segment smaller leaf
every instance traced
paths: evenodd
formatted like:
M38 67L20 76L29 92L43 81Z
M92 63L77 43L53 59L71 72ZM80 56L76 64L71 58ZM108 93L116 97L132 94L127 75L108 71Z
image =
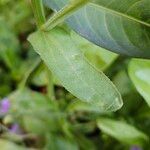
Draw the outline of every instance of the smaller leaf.
M29 113L34 114L36 112L45 112L45 110L55 110L55 107L53 103L45 96L37 92L33 91L29 89L24 89L22 90L18 90L13 93L9 96L9 100L10 99L12 104L11 109L12 112L16 112L17 111L18 113L25 114L28 112L31 112Z
M99 128L105 133L124 143L131 144L142 144L143 142L148 140L148 139L147 135L146 135L131 125L128 124L122 121L116 121L111 119L105 118L101 118L99 119L98 119L97 123Z
M25 116L21 119L23 119L23 126L27 132L41 135L46 134L44 133L48 132L47 128L48 130L46 123L41 120L41 119L34 116Z
M38 70L37 68L32 78L32 83L37 86L44 86L48 84L48 80L47 75L46 68L42 63L38 68Z
M0 60L2 59L9 68L10 69L14 70L18 62L18 58L19 59L17 55L19 46L19 42L16 36L12 31L8 25L4 20L0 18Z
M130 78L129 78L127 73L125 69L120 70L118 73L117 73L113 79L113 83L115 84L122 96L124 96L128 94L132 91L132 93L134 88L130 80Z
M6 140L2 140L1 138L0 143L1 150L28 150L25 148L17 145L12 142Z
M54 136L48 135L47 138L47 142L45 147L44 150L49 150L47 149L52 150L79 150L77 143L71 140L64 137L58 136L60 135Z
M128 68L129 74L129 75L137 90L144 98L150 107L150 62L149 60L137 59L132 59L129 65L129 70Z
M78 137L76 139L79 144L81 149L84 150L97 150L95 143L90 139L89 139L85 136L79 133L75 136Z
M68 106L67 111L72 112L77 111L81 111L93 113L101 113L99 114L107 113L101 110L100 109L98 106L94 105L81 101L77 99L76 99Z
M20 116L19 119L21 121L24 128L28 132L42 135L46 133L47 132L56 130L60 129L60 125L59 120L65 117L65 115L61 112L59 112L58 107L56 103L51 101L48 97L40 93L27 89L24 89L16 91L9 96L11 103L10 114L11 112L12 116L16 117Z

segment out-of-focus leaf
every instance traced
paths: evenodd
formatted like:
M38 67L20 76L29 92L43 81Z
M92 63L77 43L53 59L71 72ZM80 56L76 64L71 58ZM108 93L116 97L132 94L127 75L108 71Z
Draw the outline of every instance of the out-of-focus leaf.
M43 135L47 132L48 132L47 124L44 123L46 122L44 122L39 118L32 116L27 115L23 117L23 125L26 131L30 133L35 133L36 134Z
M59 136L60 135L54 136L48 135L47 139L47 143L44 150L49 150L47 149L52 150L79 150L79 148L76 142L74 142L66 138Z
M0 0L0 6L7 4L10 0Z
M11 89L10 85L11 83L10 75L6 72L2 70L1 69L0 67L0 98L5 96L10 93Z
M74 95L85 102L91 103L91 104L99 106L102 110L107 111L114 111L118 109L122 106L122 100L120 95L118 91L112 83L104 74L93 67L85 58L83 54L79 48L76 45L68 32L60 28L54 28L56 29L49 31L51 32L46 32L38 31L30 36L28 40L30 41L36 51L41 57L52 72L61 82L64 87Z
M18 117L20 118L20 122L22 122L23 126L28 132L33 133L45 135L47 131L59 130L62 125L60 121L61 119L65 118L65 114L59 112L57 105L51 101L48 97L44 96L44 95L37 92L32 91L28 89L23 89L25 90L19 90L13 93L9 96L11 103L10 113L14 116L14 118Z
M19 46L19 42L16 36L8 26L3 20L4 19L0 19L0 59L4 59L3 60L10 69L14 69L14 68L18 62L18 58L17 53Z
M42 66L41 64L37 70L36 70L32 79L32 83L38 86L44 86L48 84L48 78L46 68L42 63Z
M89 134L95 131L96 125L94 121L93 122L85 123L77 123L73 125L74 131L78 132L76 133L84 134L88 134L89 132Z
M61 132L62 128L61 128L63 124L61 121L65 116L58 112L59 113L55 112L48 111L44 112L37 112L37 114L33 113L35 114L24 115L22 119L23 121L22 120L23 125L27 132L28 131L30 133L38 134L40 135L44 135L44 137L47 133L48 132Z
M27 89L22 89L24 90L19 90L13 93L9 96L9 100L10 99L12 103L12 108L11 106L12 112L18 110L16 111L20 111L20 114L24 114L25 112L25 114L31 112L31 113L38 110L40 112L46 110L53 109L55 110L56 108L52 102L45 96L37 92ZM18 108L22 107L21 108L21 109Z
M24 148L15 144L12 142L4 140L1 139L0 142L0 149L3 150L30 150L28 149Z
M129 65L129 75L136 88L138 91L144 98L150 107L150 61L148 60L132 59Z
M31 23L31 17L32 11L31 11L32 9L30 8L30 4L29 0L24 1L16 0L6 0L8 1L4 0L6 1L4 6L2 8L1 6L0 12L0 16L2 16L5 20L11 27L13 30L14 31L18 33L29 31L29 28L30 30L32 26L30 25Z
M143 142L148 140L147 134L146 136L143 132L142 132L137 129L131 125L128 124L122 121L117 121L110 119L105 118L101 118L99 119L98 119L97 123L98 127L102 130L101 131L107 134L124 143L131 144L142 144Z
M67 111L71 112L78 111L92 112L95 113L103 113L105 112L101 111L99 107L95 105L92 105L88 103L81 101L77 99L75 100L70 104L68 106Z
M150 58L150 49L149 51L150 43L150 19L149 21L150 15L150 1L148 0L136 1L138 0L125 0L120 2L120 0L112 0L108 2L108 0L92 0L88 4L76 12L70 17L66 20L69 26L73 29L78 33L90 41L100 46L117 53L126 55L134 57L139 57ZM46 6L53 9L54 11L59 10L72 0L44 0Z
M39 67L35 72L32 77L32 84L36 85L37 86L44 86L49 84L49 76L47 72L47 70L45 66L46 65L41 64L43 65L40 65ZM54 85L58 85L61 86L61 84L57 78L55 78L57 77L52 75L52 77Z
M81 134L78 134L75 136L79 138L76 138L76 139L80 146L82 150L96 150L96 145L90 140Z
M133 90L134 87L132 85L132 83L131 83L127 73L125 70L122 70L118 72L115 77L114 76L113 82L116 86L121 94L121 95L125 95L129 93L129 92Z
M128 71L127 73L126 69L122 69L114 76L113 81L113 82L116 86L121 94L124 101L124 105L123 105L122 109L119 110L119 114L120 113L123 115L131 115L129 114L133 112L132 111L136 113L135 110L139 109L139 105L140 107L143 100L142 97L138 93L131 81L128 75Z

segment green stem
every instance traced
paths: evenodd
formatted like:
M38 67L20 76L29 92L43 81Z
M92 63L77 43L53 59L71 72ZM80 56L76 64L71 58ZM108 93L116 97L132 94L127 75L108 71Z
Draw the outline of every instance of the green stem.
M47 77L48 81L47 92L48 97L52 100L55 100L55 96L54 87L53 80L53 76L51 72L47 66L46 65L46 69L48 78Z
M36 22L39 29L43 23L44 24L46 20L43 6L42 0L31 0L32 7L36 21Z
M66 19L68 17L78 9L90 1L88 0L72 0L71 2L59 11L52 16L45 24L41 26L41 30L46 31L48 31L52 29L60 23L64 21L64 19Z
M18 87L19 89L23 89L26 85L26 84L31 76L40 64L42 62L40 61L42 60L39 59L35 60L34 64L31 65L31 66L24 76L23 80L21 82Z

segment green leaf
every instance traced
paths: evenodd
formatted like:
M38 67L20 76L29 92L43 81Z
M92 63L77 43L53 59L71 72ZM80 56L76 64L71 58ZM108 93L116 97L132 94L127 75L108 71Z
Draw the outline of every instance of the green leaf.
M133 90L135 90L134 85L133 87L131 80L130 82L130 78L129 78L127 73L125 69L120 70L118 73L117 73L113 79L113 83L115 84L122 96L124 96L130 93L131 91L133 94Z
M37 86L44 86L48 84L48 80L47 75L46 68L44 64L41 64L37 69L34 74L32 78L32 83Z
M77 99L75 99L70 105L69 103L69 107L68 105L67 111L72 112L80 111L84 112L97 113L101 113L99 114L107 113L102 111L101 111L98 106L89 104L89 103L84 102Z
M59 136L60 135L54 136L48 135L47 138L47 143L44 149L45 150L49 149L50 150L79 150L79 148L76 142L73 141L67 138Z
M15 68L17 63L18 63L18 57L17 55L19 46L19 42L16 36L12 31L4 20L0 18L0 60L1 58L10 69L14 69Z
M118 55L114 53L108 51L102 48L95 45L83 38L77 34L75 32L71 31L71 36L75 42L76 42L78 46L84 54L85 56L93 66L94 66L99 70L104 70L106 69L117 59ZM47 73L45 68L44 65L41 65L36 71L32 79L32 83L38 86L43 86L48 84ZM61 85L58 80L55 76L53 76L54 84Z
M27 131L31 133L34 133L42 135L46 134L48 131L57 130L61 127L60 126L58 127L59 120L61 117L61 119L65 116L60 112L59 111L57 105L54 103L47 97L40 93L27 89L24 89L16 91L9 96L11 103L10 113L15 117L17 116L17 119L19 116L19 120L22 121L22 124L24 128Z
M45 96L40 93L25 88L25 89L18 90L12 93L9 97L10 101L11 99L12 105L11 110L12 112L16 112L17 110L17 113L24 114L29 113L34 114L36 112L45 112L45 110L49 110L50 109L55 110L54 104L48 99L49 98ZM21 110L20 108L21 106Z
M30 19L31 19L34 17L30 14L32 14L32 10L30 6L30 2L28 1L20 1L16 0L15 2L11 0L0 0L1 1L6 1L8 2L4 5L6 6L1 7L0 12L1 16L5 19L5 23L6 21L8 25L9 24L13 30L14 31L18 34L20 33L24 33L28 31L30 31L32 26L31 25Z
M77 138L76 139L80 146L80 149L85 150L97 150L96 145L91 139L89 139L85 136L79 133L77 133L76 136Z
M150 0L144 0L140 1L136 0L125 0L121 2L118 0L110 0L112 1L104 0L93 0L85 6L76 12L70 17L66 21L68 25L78 33L90 41L101 47L103 47L109 50L117 53L134 57L150 58L150 49L149 51L150 43L150 19L149 21L150 15ZM51 8L56 11L60 10L63 7L71 0L44 0L47 7Z
M0 142L0 146L2 150L30 150L25 148L24 148L15 144L12 142L5 140L1 139Z
M148 140L148 139L147 135L146 135L131 125L128 124L122 121L117 121L110 119L104 118L100 118L99 120L98 118L97 124L100 129L105 133L124 143L131 144L142 144L143 142Z
M106 50L93 44L87 40L83 38L74 32L72 30L71 35L71 36L76 43L79 48L83 52L85 56L89 61L92 65L93 65L99 70L104 70L106 69L117 59L118 55L116 54Z
M54 28L60 23L63 21L64 21L64 19L69 17L70 15L83 6L90 1L88 0L71 0L68 4L57 13L55 13L49 20L48 19L46 23L41 26L41 30L46 31L48 31Z
M45 135L47 131L48 133L49 129L48 131L48 126L42 119L32 116L25 116L21 119L23 119L23 126L24 128L27 132L36 134L41 135ZM48 117L47 119L49 119ZM53 124L52 125L53 127Z
M137 90L144 98L149 106L150 106L150 62L149 60L137 59L132 59L129 65L129 75Z
M122 100L120 95L118 91L112 83L102 72L98 71L86 60L84 56L75 43L68 32L62 29L58 28L54 29L49 32L45 32L39 31L33 34L29 37L29 40L38 54L39 54L44 61L48 67L56 76L65 88L69 91L74 95L85 102L91 103L91 104L99 106L102 110L114 111L118 109L122 106Z

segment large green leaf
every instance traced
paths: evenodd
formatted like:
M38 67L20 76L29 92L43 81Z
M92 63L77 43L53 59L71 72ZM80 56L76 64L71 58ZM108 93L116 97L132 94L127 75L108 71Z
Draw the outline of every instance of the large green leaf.
M144 98L150 107L150 61L148 60L132 59L129 65L129 75L136 88L138 91Z
M142 144L143 142L148 140L147 134L146 136L143 132L142 132L137 129L131 125L128 124L122 121L117 121L110 119L104 118L100 118L97 123L98 123L98 127L105 133L111 136L124 143L131 144Z
M64 87L74 95L80 99L86 102L97 105L98 106L103 110L114 111L118 109L122 106L122 100L120 94L110 80L101 72L96 70L85 58L83 54L68 32L62 29L58 28L55 29L50 31L51 32L46 32L38 31L30 36L29 39L34 48L44 61L57 78L59 79Z
M71 31L71 35L73 39L74 39L78 46L84 54L85 56L90 62L93 65L99 70L103 70L104 71L106 69L117 59L118 55L112 52L106 50L98 46L93 44L87 40L83 38L73 31ZM32 79L32 83L39 86L43 86L48 84L47 73L46 69L44 65L41 65L36 71ZM55 76L53 76L54 84L61 85L59 81L58 80ZM22 67L23 72L24 71L24 67ZM32 60L34 61L30 63L32 63L36 60ZM29 64L26 65L29 66Z
M90 61L90 63L94 66L99 70L105 70L117 59L118 55L116 54L106 50L93 44L87 40L83 38L77 34L75 32L71 31L71 37L74 39L78 46L84 54L86 58ZM46 85L48 84L47 73L46 69L44 65L41 65L36 71L32 80L32 83L39 86ZM53 76L54 84L61 85L58 80L57 80L55 76Z
M150 18L150 0L113 0L108 1L108 0L92 0L87 5L76 12L70 17L66 20L69 26L81 35L90 41L100 46L117 53L121 54L135 57L139 57L150 58ZM44 0L45 4L50 8L54 10L58 10L65 6L70 0Z

